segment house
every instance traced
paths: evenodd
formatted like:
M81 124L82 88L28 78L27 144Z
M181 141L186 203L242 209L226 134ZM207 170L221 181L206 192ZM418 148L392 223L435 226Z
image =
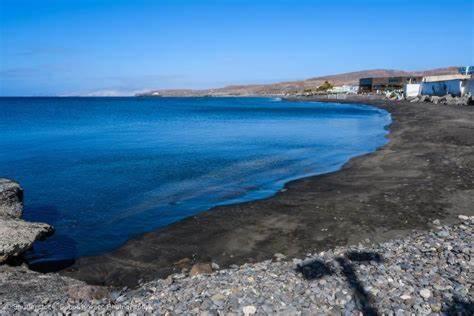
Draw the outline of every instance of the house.
M463 96L469 94L474 95L474 85L473 74L465 73L460 73L458 74L446 75L432 76L428 76L424 77L421 86L421 95L425 95L442 96L446 95L459 96ZM465 67L469 69L471 67Z
M342 94L355 94L358 92L359 88L359 86L349 85L344 85L340 86L336 86L328 90L329 93Z
M420 76L396 76L392 77L383 77L361 78L359 81L359 93L368 93L375 92L380 93L389 90L399 90L404 89L406 84L412 84L422 82L420 81L424 78Z

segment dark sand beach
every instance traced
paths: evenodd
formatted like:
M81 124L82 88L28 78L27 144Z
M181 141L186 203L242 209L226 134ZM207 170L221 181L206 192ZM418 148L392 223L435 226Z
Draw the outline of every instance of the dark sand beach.
M435 218L447 223L454 221L458 214L474 215L474 107L447 106L428 103L398 102L357 98L338 102L353 102L372 105L391 112L393 122L390 127L390 142L376 152L353 159L337 172L298 180L287 184L284 190L268 199L235 205L218 207L131 240L115 251L101 256L80 258L76 264L60 273L95 284L118 286L135 286L139 280L148 280L166 276L196 262L214 262L224 267L234 264L259 261L270 258L276 253L282 253L290 257L303 256L307 253L360 242L371 243L405 235L408 231L428 229Z

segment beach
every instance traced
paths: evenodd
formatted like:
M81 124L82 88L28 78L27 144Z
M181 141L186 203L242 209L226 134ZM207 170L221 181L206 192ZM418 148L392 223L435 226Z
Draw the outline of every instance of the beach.
M393 122L390 126L389 143L375 152L352 159L340 171L290 182L275 196L262 200L233 205L218 207L130 240L117 250L101 256L80 258L73 266L61 272L62 275L80 279L92 284L116 286L136 286L140 283L190 269L197 262L212 262L223 268L246 263L258 262L271 258L278 252L288 257L302 257L306 254L358 243L369 244L403 236L415 230L427 230L435 219L447 224L454 222L459 214L474 216L474 119L474 107L466 107L355 98L337 102L352 102L371 105L391 112Z

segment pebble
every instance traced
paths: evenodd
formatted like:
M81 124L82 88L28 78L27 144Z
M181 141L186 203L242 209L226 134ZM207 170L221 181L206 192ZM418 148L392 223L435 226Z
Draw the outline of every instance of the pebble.
M250 305L243 307L243 309L242 310L245 316L253 315L255 314L257 310L255 306Z
M440 237L447 237L449 236L449 232L445 230L441 230L437 232L437 235Z
M411 296L407 294L405 294L399 297L403 300L407 300L411 299Z
M420 290L420 295L425 299L427 299L431 297L431 291L428 289L424 289Z
M280 261L286 259L286 256L283 254L279 253L275 253L273 257L278 261Z
M446 315L471 315L474 289L472 280L474 244L471 239L474 234L474 217L459 216L463 224L438 227L432 231L412 233L401 239L395 239L379 244L341 247L314 254L309 253L305 258L288 258L284 255L275 254L274 259L240 266L233 265L230 269L219 269L211 262L204 272L191 277L182 273L145 283L134 289L110 289L105 297L81 295L68 296L68 290L73 282L77 293L84 293L80 281L64 278L57 274L39 274L24 267L14 267L0 266L0 315L21 314L78 314L82 312L90 314L134 314L138 315L151 314L173 315L178 314L205 315L299 315L323 315L332 314L355 315L363 314L361 298L370 305L371 309L382 315L425 315L429 314ZM211 268L218 271L207 274Z

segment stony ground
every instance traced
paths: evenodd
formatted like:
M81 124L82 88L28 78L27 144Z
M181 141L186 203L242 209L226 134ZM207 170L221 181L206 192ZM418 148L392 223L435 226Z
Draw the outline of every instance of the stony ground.
M34 273L26 269L3 267L0 276L0 313L7 315L17 312L35 312L90 313L105 312L215 315L232 314L261 315L270 314L293 315L338 314L357 315L361 313L394 315L453 314L470 315L474 314L474 248L473 243L474 217L459 216L460 223L442 227L437 219L432 224L433 230L429 232L416 232L403 239L394 240L377 245L346 247L311 255L304 259L287 259L283 254L276 254L273 260L220 270L210 274L201 274L191 277L181 274L143 284L135 290L111 290L99 287L88 287L77 281L54 274L42 275L32 278L24 275ZM26 279L31 283L24 283Z

